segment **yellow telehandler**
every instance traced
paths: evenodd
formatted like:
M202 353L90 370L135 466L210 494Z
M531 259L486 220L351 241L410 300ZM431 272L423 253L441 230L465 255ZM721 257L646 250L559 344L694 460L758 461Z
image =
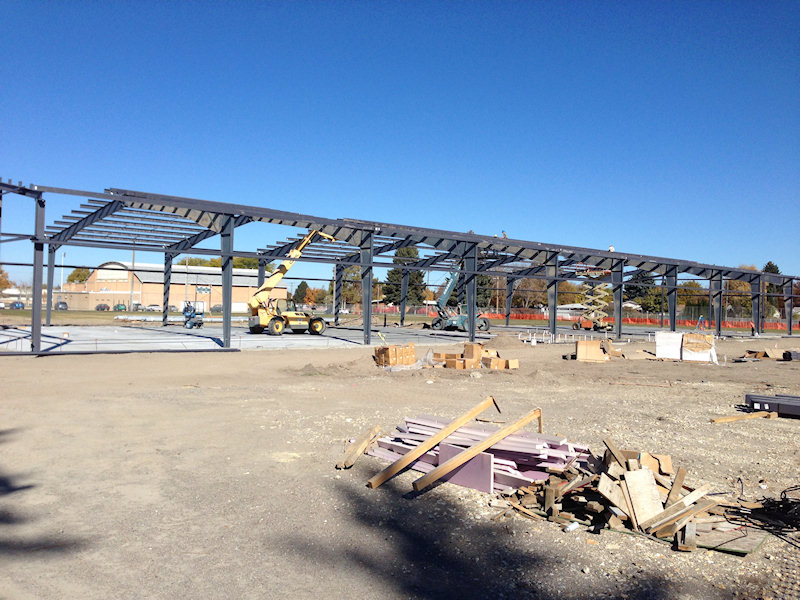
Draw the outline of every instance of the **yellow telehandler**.
M319 335L325 331L327 323L320 317L316 317L306 312L298 312L292 299L280 299L270 298L270 294L302 254L303 249L314 241L315 237L321 237L330 241L336 241L333 237L316 230L311 230L301 241L297 247L289 251L287 257L259 288L249 300L251 315L248 320L250 333L259 334L265 331L270 335L281 335L287 327L295 333L300 333L307 330L310 334Z

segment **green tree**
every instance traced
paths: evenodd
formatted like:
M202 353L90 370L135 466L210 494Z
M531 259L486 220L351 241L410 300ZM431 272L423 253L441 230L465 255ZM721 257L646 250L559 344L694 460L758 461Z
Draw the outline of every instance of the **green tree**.
M7 289L13 285L8 276L8 273L0 266L0 290Z
M221 267L221 258L217 257L208 259L197 257L184 257L174 264L181 265L198 266L217 267ZM233 257L233 268L258 269L258 259L253 257ZM265 268L267 272L272 272L275 268L274 264L271 262L266 264Z
M650 274L638 271L634 275L630 277L624 285L623 300L626 301L635 301L635 298L645 296L650 288L654 283L654 276Z
M383 287L384 302L389 303L399 304L401 300L402 284L402 268L394 268L387 272L386 281ZM407 297L407 303L411 305L421 305L424 298L424 272L417 270L411 270L409 274ZM419 257L419 253L416 247L411 246L397 249L392 262L397 265L402 265L417 261Z
M293 295L293 299L297 304L304 303L309 287L307 282L303 279L297 287Z
M708 305L708 289L703 287L699 282L692 280L679 283L677 294L678 299L677 302L685 306L699 306Z
M67 282L72 283L83 283L89 278L90 274L90 270L87 268L76 268L67 276Z

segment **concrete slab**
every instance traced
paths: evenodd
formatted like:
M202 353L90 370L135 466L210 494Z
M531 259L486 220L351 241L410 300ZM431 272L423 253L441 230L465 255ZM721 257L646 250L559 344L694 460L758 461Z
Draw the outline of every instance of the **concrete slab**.
M102 326L60 326L42 327L42 350L49 353L90 352L114 352L184 350L223 350L222 327L216 324L208 324L200 329L187 330L179 324L164 326L142 323L138 325ZM329 328L322 336L286 333L280 336L250 334L246 328L233 326L231 334L231 348L242 350L262 350L332 348L344 348L362 345L363 333L360 328L352 327ZM442 345L462 342L468 337L463 333L388 327L373 330L372 337L373 345L394 344L405 345L411 342L418 346ZM30 353L30 327L5 327L0 330L0 353ZM491 335L482 335L482 339L489 340Z

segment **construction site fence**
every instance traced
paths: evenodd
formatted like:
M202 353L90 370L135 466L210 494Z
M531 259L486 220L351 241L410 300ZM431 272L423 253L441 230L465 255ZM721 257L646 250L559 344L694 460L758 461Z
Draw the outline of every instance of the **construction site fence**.
M669 327L669 318L656 313L629 313L621 319L624 325L637 325L655 327ZM548 314L539 310L531 309L513 310L509 317L513 321L537 321L543 323L548 323ZM724 319L721 323L721 329L733 329L750 330L753 322L748 318L735 319ZM785 320L781 318L762 319L761 330L778 332L787 330ZM428 306L407 307L406 314L411 315L424 316L433 320L437 315L436 310ZM398 306L380 304L373 307L373 315L399 315L400 310ZM699 318L682 318L676 318L676 327L693 328L697 327ZM489 319L505 321L506 317L505 313L488 311L478 309L481 315ZM563 324L569 324L579 321L581 317L574 315L567 315L559 314L556 321ZM361 305L351 305L345 309L346 313L361 315ZM704 318L702 325L707 329L715 329L716 321ZM608 317L604 321L613 325L616 320L612 317ZM800 315L794 315L793 322L797 323ZM317 307L318 311L327 307Z

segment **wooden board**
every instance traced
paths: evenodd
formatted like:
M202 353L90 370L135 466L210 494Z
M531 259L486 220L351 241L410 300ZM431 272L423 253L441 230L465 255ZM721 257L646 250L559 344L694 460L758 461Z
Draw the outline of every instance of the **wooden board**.
M473 419L491 406L496 404L494 398L489 396L471 409L454 420L437 433L421 443L413 450L368 480L367 485L371 488L376 488L409 465L426 452L431 449L460 427Z
M427 487L477 454L484 451L534 420L541 416L541 410L537 408L532 411L517 421L468 448L424 476L414 481L412 485L415 491L419 491Z
M688 472L683 467L679 467L674 480L665 505L667 507L674 503L679 499L684 480Z
M613 457L624 470L626 467L626 459L622 453L616 445L609 437L603 440L604 445L606 446Z
M625 474L625 480L631 500L632 506L637 522L641 523L662 512L663 508L652 472L648 468L635 471L631 471Z
M629 509L622 491L614 481L605 474L601 474L599 479L597 488L599 493L615 506L629 516Z
M709 533L704 533L698 534L696 542L698 547L709 549L740 555L745 555L758 549L767 537L768 533L762 530L744 526L741 530L728 531L726 532L715 530Z
M346 469L351 467L355 462L364 452L370 443L380 432L381 425L375 425L374 427L363 432L353 443L349 445L340 461L335 464L337 469Z

